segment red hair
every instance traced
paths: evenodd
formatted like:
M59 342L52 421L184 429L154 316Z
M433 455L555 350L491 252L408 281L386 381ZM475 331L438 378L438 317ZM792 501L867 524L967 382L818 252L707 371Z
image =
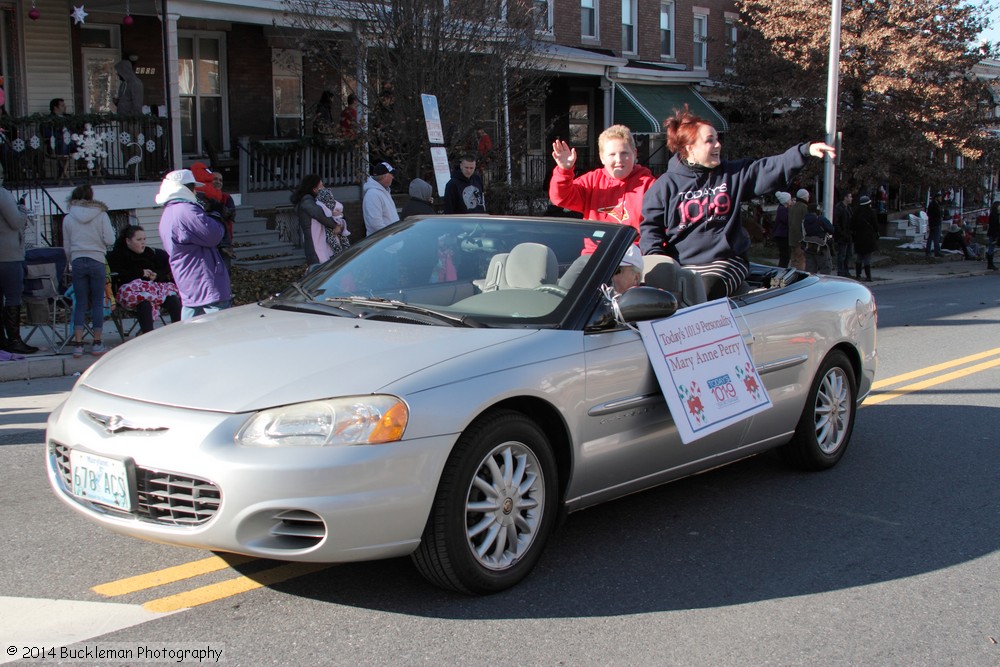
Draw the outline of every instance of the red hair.
M712 124L691 112L686 103L683 109L675 111L674 115L664 120L663 127L667 134L667 146L668 150L679 155L682 160L687 159L687 146L696 142L698 135L698 126Z

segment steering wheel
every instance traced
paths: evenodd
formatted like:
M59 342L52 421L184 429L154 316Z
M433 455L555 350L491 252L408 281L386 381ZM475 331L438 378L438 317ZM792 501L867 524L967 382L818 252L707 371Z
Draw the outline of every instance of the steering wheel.
M533 288L536 291L555 295L561 298L566 296L568 294L568 290L558 285L548 284L544 284Z

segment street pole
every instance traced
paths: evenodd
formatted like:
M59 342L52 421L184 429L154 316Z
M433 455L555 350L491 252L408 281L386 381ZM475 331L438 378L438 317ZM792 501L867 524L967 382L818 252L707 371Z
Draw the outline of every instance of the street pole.
M826 143L832 146L836 146L838 100L839 94L839 63L841 36L841 0L832 0L827 95L826 132ZM824 159L824 186L823 211L828 220L833 220L835 177L835 160L828 155Z

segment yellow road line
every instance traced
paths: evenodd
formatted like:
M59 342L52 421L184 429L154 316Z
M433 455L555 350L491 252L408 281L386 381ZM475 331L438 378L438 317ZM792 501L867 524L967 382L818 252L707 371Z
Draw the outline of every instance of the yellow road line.
M872 389L875 390L919 377L927 375L975 361L988 357L1000 354L1000 348L994 348L989 350L932 366L927 367L910 372L877 381L873 384Z
M894 390L890 390L871 395L864 401L863 406L876 405L897 397L918 391L991 368L1000 366L1000 359L993 360L935 377L916 383L904 386Z
M288 563L256 573L251 576L242 576L147 602L143 606L147 611L163 613L201 605L308 574L331 567L330 563Z
M123 595L187 579L228 568L232 565L239 565L255 559L247 556L230 555L225 558L216 556L171 567L160 570L99 585L91 589L98 594L110 597Z

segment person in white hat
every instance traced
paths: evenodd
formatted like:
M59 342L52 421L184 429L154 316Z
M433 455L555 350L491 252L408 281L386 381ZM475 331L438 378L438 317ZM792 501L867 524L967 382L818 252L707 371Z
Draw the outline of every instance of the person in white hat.
M621 262L612 279L612 286L616 294L622 294L629 289L640 284L643 274L643 258L639 249L634 243L628 249L621 261Z
M169 262L182 304L181 319L185 320L201 314L214 312L230 307L232 296L229 276L218 248L225 233L223 222L209 215L198 203L194 191L197 182L191 170L182 169L167 173L155 198L156 203L164 207L159 224L159 233L162 244L169 256Z

